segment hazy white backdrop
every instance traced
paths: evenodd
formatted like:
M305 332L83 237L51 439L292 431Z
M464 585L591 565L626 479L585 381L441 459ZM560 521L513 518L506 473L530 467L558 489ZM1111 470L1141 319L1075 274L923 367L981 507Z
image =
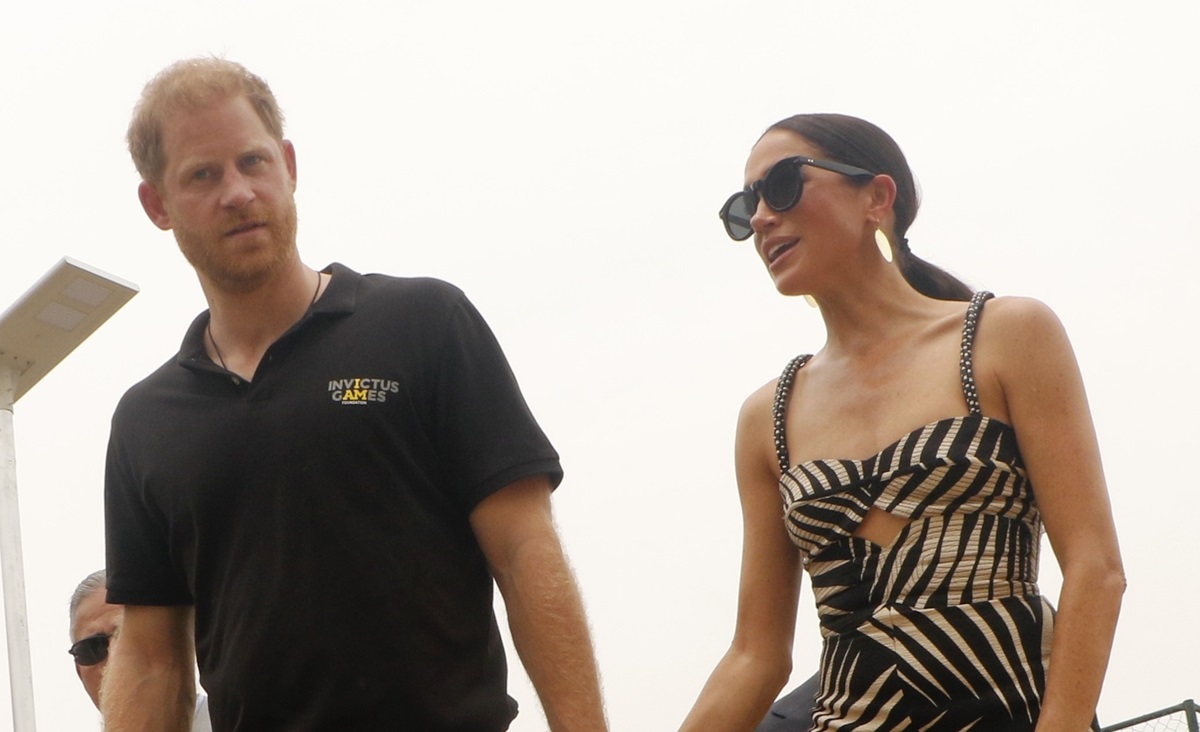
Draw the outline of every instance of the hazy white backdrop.
M740 183L745 154L765 125L797 111L842 111L873 119L901 141L927 201L909 237L915 252L994 292L1035 296L1054 306L1071 334L1088 384L1130 581L1100 714L1109 723L1200 695L1200 634L1197 629L1200 490L1191 463L1199 440L1194 296L1200 237L1197 132L1200 6L1190 0L959 2L659 0L461 2L47 2L8 5L0 30L0 310L66 254L140 284L142 293L16 405L17 452L37 716L42 730L95 730L99 723L67 657L66 600L78 580L103 564L102 475L109 416L122 391L173 353L189 321L205 303L173 241L144 218L122 138L131 108L146 79L177 58L213 52L243 62L273 84L299 155L300 252L315 267L338 260L360 271L439 276L463 286L497 331L536 413L561 452L567 477L556 497L557 516L588 605L614 730L671 730L682 718L732 635L741 532L731 459L735 417L744 395L779 372L788 357L823 345L820 318L800 301L779 297L750 248L726 239L715 211ZM805 587L797 635L795 683L815 669L819 645L811 592ZM513 730L545 730L538 704L514 657L512 691L524 709ZM0 668L0 730L10 729L6 668ZM1060 578L1047 551L1042 587L1056 597Z

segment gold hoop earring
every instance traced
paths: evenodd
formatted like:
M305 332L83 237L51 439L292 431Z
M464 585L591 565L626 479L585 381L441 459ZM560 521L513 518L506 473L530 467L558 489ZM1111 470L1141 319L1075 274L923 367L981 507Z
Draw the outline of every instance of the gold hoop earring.
M884 260L888 263L893 262L893 253L891 244L885 232L881 228L877 228L874 236L877 247Z

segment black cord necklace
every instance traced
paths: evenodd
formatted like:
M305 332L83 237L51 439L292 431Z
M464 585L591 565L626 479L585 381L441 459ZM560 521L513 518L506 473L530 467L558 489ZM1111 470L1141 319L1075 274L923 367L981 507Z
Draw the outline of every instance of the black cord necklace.
M227 371L229 370L224 359L221 351L211 332L211 319L206 325L206 335L213 348L221 367ZM322 279L320 272L318 271L316 285L312 297L306 311L312 308L318 296Z

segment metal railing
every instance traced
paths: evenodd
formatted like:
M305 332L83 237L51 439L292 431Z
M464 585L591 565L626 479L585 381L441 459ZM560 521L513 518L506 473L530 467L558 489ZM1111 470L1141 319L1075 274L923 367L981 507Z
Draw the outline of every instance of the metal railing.
M1118 730L1128 730L1132 732L1200 732L1200 721L1198 721L1198 707L1194 700L1188 699L1180 704L1113 725L1104 727L1102 732L1114 732Z

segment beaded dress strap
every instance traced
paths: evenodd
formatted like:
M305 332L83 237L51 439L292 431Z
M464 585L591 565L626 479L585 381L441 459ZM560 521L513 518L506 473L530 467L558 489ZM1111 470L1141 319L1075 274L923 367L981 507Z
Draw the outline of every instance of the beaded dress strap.
M973 345L978 323L984 302L994 297L993 293L986 291L978 291L973 297L968 307L965 318L960 351L960 371L964 395L971 415L981 415L981 410L974 376L973 359Z
M795 357L788 363L778 381L773 409L774 421L774 437L776 450L780 465L781 473L786 473L790 467L785 431L787 402L797 371L810 360L813 354L806 354Z

